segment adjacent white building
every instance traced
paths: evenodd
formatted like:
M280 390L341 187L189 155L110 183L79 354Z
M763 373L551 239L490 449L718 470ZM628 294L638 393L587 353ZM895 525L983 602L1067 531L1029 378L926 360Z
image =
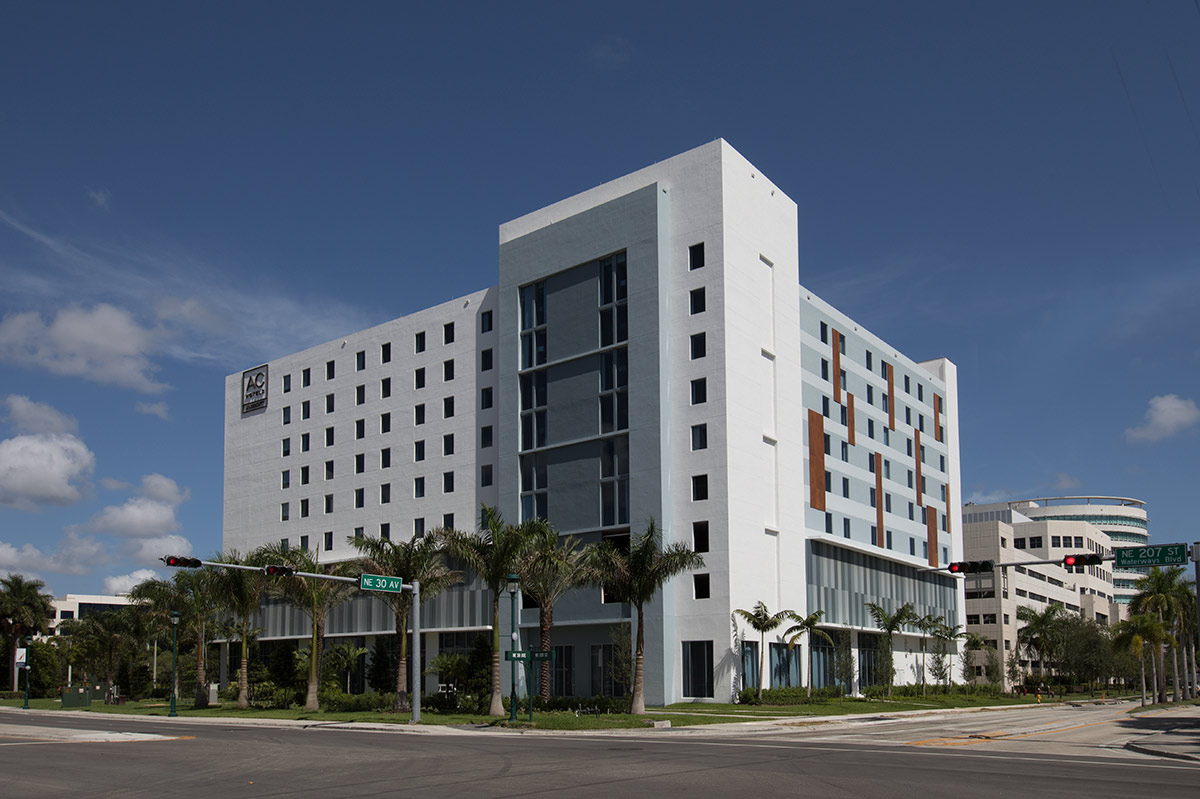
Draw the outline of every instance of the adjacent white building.
M878 641L865 606L871 600L892 609L906 603L960 625L963 587L940 569L962 556L956 371L947 359L915 362L799 285L796 204L725 142L718 140L507 223L500 228L499 285L228 377L226 382L224 547L245 551L269 542L308 547L333 560L351 557L353 535L405 538L442 526L475 527L480 503L498 506L508 520L544 515L565 535L620 541L655 520L668 540L688 542L705 556L705 568L673 580L648 611L647 701L728 700L745 684L800 685L809 642L790 654L777 636L771 643L766 674L758 675L758 636L737 626L732 611L764 601L771 610L822 611L829 628L849 631L858 667L851 691L877 680ZM630 622L630 607L605 601L600 589L581 589L556 606L554 691L582 695L611 691L612 633ZM461 649L489 622L486 590L471 582L426 603L426 653ZM330 617L329 633L369 641L392 630L383 606L364 595ZM265 615L265 641L302 637L306 623L286 606L270 606ZM897 647L898 681L913 680L917 646L903 640ZM832 650L817 647L816 684L832 683ZM530 608L519 621L534 639L537 610Z

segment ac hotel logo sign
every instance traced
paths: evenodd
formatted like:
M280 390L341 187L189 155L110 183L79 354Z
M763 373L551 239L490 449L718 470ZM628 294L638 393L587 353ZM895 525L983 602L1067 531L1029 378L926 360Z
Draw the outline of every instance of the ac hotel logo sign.
M267 407L268 398L268 366L264 365L253 369L245 371L242 376L242 414Z

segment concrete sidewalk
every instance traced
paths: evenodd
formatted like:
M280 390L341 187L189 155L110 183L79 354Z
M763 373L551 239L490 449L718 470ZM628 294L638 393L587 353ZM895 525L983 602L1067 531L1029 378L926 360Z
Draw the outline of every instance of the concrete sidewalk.
M1129 724L1131 729L1145 732L1125 743L1125 748L1146 754L1186 760L1200 761L1200 706L1193 705L1139 714L1131 714Z

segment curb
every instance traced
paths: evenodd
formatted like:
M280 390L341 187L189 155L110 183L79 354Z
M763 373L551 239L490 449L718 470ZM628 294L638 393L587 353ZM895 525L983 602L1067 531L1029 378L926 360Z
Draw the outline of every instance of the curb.
M1147 755L1192 761L1200 761L1200 757L1180 752L1165 751L1146 746L1129 741L1124 744L1125 749Z

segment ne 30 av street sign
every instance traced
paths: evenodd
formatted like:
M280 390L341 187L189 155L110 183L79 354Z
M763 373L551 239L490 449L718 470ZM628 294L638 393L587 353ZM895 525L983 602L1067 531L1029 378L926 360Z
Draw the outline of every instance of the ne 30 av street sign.
M398 593L404 591L403 579L399 577L367 574L361 574L359 580L359 586L360 590L368 590Z
M1187 560L1188 547L1183 544L1114 548L1114 567L1119 568L1139 568L1161 566L1184 565Z

